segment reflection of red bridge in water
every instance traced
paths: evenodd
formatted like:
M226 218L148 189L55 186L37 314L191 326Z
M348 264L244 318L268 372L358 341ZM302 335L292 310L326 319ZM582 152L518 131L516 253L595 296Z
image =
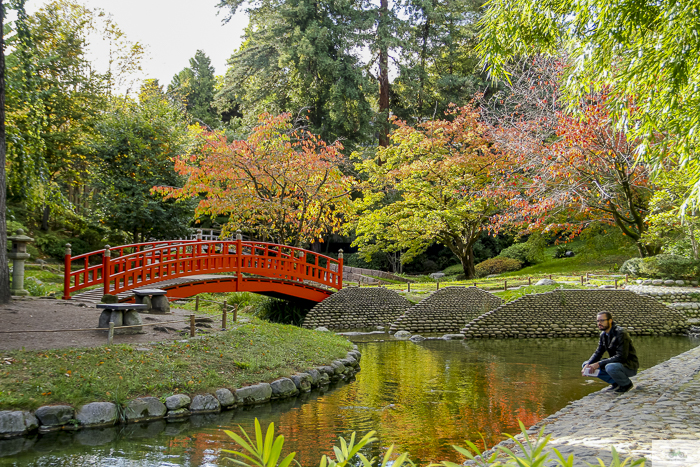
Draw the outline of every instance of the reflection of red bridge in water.
M120 295L121 300L127 299L130 290L150 285L168 290L170 297L182 298L206 292L230 292L247 291L282 298L293 298L319 302L331 295L334 290L342 289L342 271L343 267L342 250L338 260L308 250L277 244L236 239L232 241L179 240L133 244L110 248L72 257L69 249L65 257L64 299L70 299L72 294L89 287L100 286L96 291L83 292L73 298L90 296L98 300L104 294ZM234 273L229 276L221 273Z

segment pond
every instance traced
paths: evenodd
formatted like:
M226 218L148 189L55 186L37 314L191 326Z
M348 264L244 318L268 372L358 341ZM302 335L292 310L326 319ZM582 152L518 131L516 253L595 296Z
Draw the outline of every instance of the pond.
M481 444L481 434L489 446L504 438L502 433L518 433L518 419L528 427L576 400L605 386L601 381L580 377L580 365L594 350L597 341L593 339L446 341L430 339L419 344L375 336L354 338L362 354L361 369L355 380L332 387L325 393L313 392L291 400L207 416L194 417L184 423L160 422L57 434L38 438L0 441L0 466L197 466L234 465L223 458L233 456L220 451L237 447L222 430L237 430L239 425L252 434L254 418L259 418L264 427L274 421L278 433L285 436L285 453L296 451L298 461L304 466L317 466L322 454L330 454L339 436L348 437L354 430L360 435L375 429L379 440L365 455L381 455L387 446L394 444L399 452L408 451L419 466L442 460L462 461L451 445L464 445L465 438ZM677 337L635 337L634 342L643 368L647 368L698 345L699 340Z

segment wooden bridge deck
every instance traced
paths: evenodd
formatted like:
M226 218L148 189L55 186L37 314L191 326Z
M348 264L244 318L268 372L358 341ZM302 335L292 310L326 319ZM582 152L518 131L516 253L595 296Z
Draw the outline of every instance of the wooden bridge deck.
M236 275L205 274L171 279L147 285L150 288L165 288L176 285L192 283L213 279L222 279L224 278L234 280ZM75 300L92 303L99 303L104 295L103 287L98 288L79 293L71 297L71 300ZM120 302L129 300L134 296L133 291L126 291L116 295Z

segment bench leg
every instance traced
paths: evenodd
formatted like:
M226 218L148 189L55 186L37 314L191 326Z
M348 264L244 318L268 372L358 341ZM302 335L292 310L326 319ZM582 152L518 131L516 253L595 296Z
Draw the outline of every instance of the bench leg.
M99 321L98 328L108 328L109 326L110 319L111 315L111 310L103 310L99 318Z
M133 334L142 333L142 321L139 313L135 310L129 310L124 312L123 323L124 326L137 326L139 327L130 328L121 330L121 334Z
M136 302L138 304L143 304L147 305L148 308L143 311L146 312L150 312L152 309L152 301L150 296L143 296L141 297L137 297Z
M151 297L151 308L150 313L157 313L159 314L170 313L170 306L166 295L159 295Z
M114 323L114 327L118 327L123 325L123 312L119 310L112 310L111 313L109 321Z

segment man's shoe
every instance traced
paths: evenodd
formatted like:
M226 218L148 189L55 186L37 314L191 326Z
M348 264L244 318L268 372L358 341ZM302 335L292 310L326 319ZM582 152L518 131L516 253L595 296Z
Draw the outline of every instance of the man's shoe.
M619 385L616 383L614 383L608 387L602 390L605 392L610 392L614 391L619 388Z
M625 386L621 386L616 389L615 390L616 393L625 393L629 391L629 390L633 388L633 383L628 384L630 385Z

